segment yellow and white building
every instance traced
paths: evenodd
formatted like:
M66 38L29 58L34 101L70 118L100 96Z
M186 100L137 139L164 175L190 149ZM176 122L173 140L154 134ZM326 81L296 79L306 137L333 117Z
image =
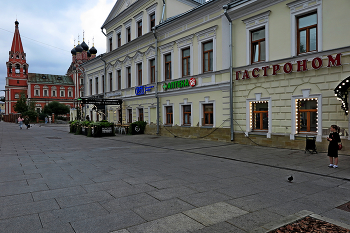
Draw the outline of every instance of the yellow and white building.
M128 123L138 120L146 120L149 124L146 133L156 133L186 137L203 137L209 134L208 138L245 143L251 143L247 136L259 144L271 146L302 149L305 145L305 135L316 136L318 150L325 150L327 145L326 139L331 124L340 125L345 152L349 138L348 93L350 70L350 29L347 11L350 7L349 0L249 0L196 2L189 0L150 1L140 0L134 2L130 1L117 1L102 27L106 35L106 53L84 64L86 89L85 96L123 99L123 106L108 106L106 110L110 121ZM158 108L159 129L156 128ZM234 135L229 132L232 124ZM231 88L229 80L233 80Z

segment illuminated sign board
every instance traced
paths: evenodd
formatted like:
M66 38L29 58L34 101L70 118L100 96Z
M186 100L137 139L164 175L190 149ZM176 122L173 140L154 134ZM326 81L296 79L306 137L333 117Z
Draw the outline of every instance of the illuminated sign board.
M194 87L196 84L196 79L194 78L189 79L183 80L170 82L168 83L164 83L163 85L163 89L165 90L178 88L187 87L189 86Z
M143 86L137 86L139 87L135 87L135 94L138 95L144 95L147 93L145 92L151 91L151 89L155 86L147 86L149 87Z

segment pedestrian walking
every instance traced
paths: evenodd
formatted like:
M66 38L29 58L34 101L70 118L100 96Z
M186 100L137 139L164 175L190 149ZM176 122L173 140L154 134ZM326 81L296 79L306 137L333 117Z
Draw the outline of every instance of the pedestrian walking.
M24 121L23 121L26 126L26 130L27 129L30 127L29 118L28 116L25 116Z
M48 122L48 118L49 117L45 116L45 124L49 123Z
M341 140L339 135L340 129L341 128L336 125L331 125L330 130L331 131L329 135L329 137L327 137L328 142L329 140L328 153L330 163L328 166L328 167L333 168L338 168L338 152L339 148L338 144L341 143Z
M20 129L22 129L23 121L24 120L20 115L17 120L19 124Z
M51 123L51 117L48 118L50 125Z

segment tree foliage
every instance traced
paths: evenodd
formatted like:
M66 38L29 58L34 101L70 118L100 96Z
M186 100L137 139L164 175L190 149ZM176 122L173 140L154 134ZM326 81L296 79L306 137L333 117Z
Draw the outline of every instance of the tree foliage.
M26 95L25 92L21 92L23 93L20 93L19 99L17 101L14 106L14 110L18 113L22 113L23 114L28 111L29 108L28 108Z
M43 112L46 114L51 115L53 112L56 115L66 114L70 112L70 111L69 107L65 105L60 103L57 101L53 101L49 103L49 104L44 107Z

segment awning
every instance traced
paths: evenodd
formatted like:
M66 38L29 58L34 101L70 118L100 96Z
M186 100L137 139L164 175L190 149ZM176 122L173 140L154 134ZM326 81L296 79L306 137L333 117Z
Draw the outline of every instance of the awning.
M345 112L346 115L348 115L348 109L349 111L348 104L348 90L350 87L350 76L349 76L340 83L338 85L334 90L335 94L338 98L342 103L341 107Z

